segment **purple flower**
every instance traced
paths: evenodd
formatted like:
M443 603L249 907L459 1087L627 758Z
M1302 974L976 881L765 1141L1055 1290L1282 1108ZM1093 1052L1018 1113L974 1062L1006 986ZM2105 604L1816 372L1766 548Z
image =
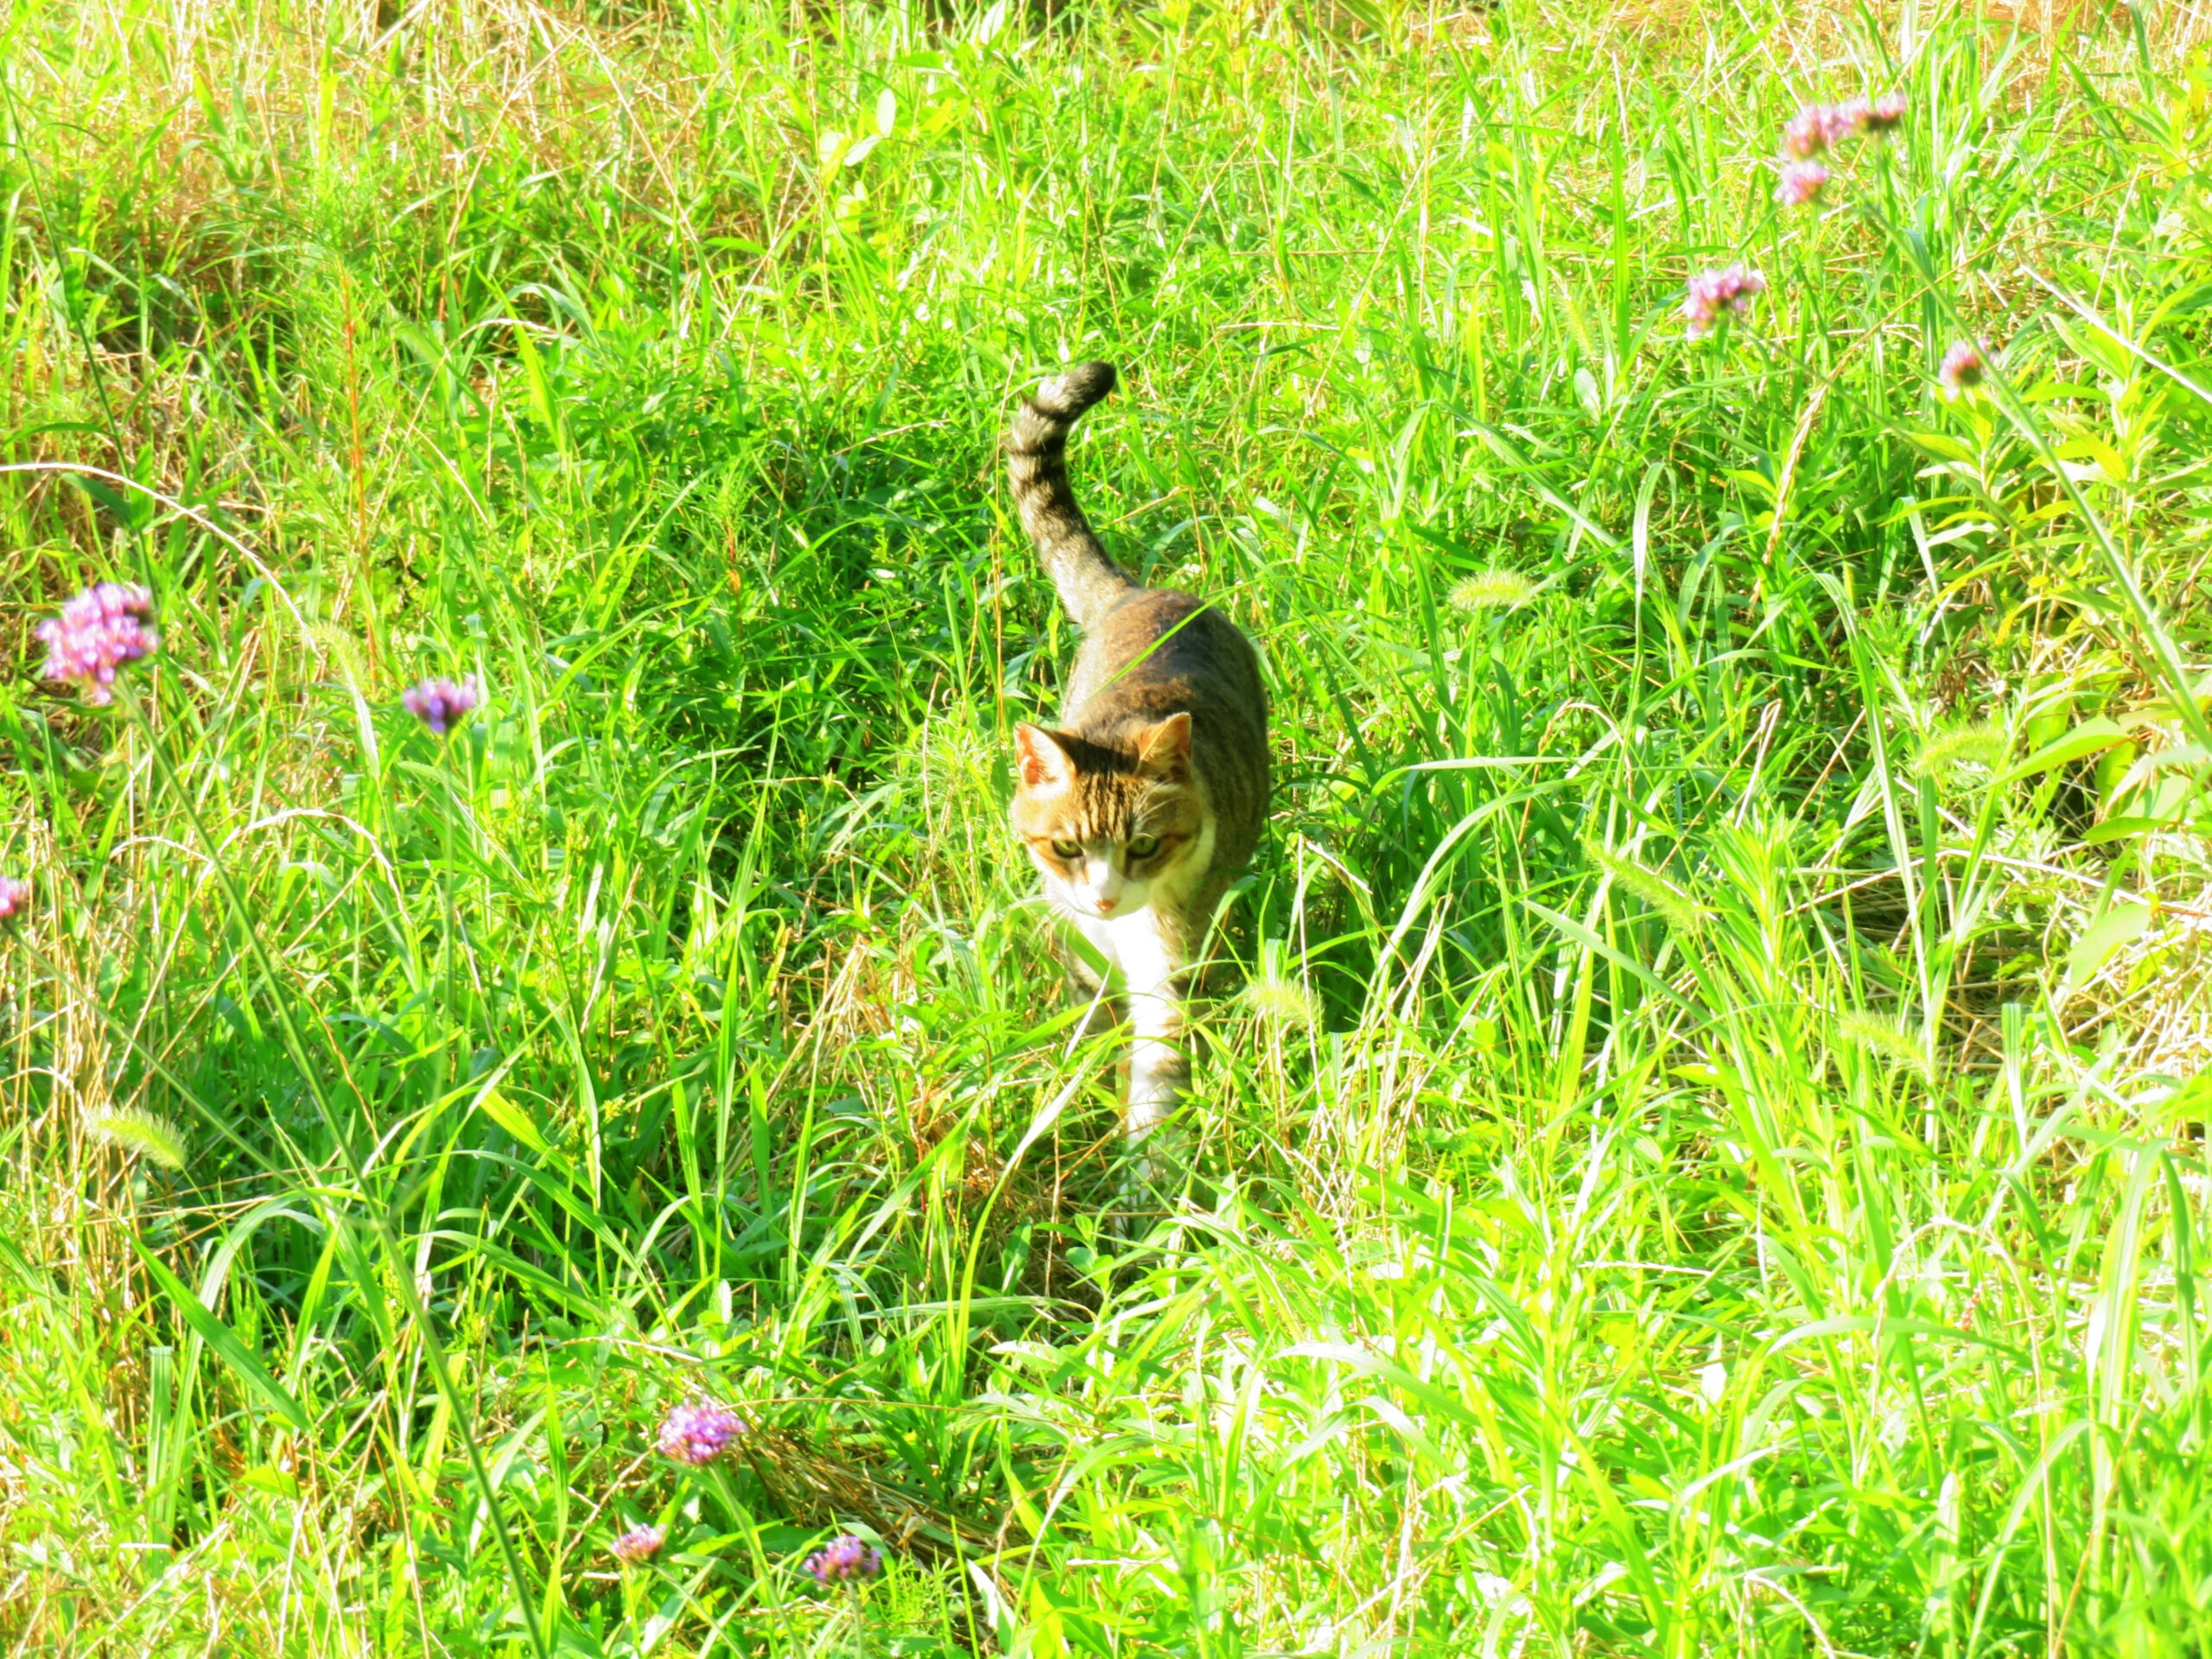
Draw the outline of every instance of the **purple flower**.
M725 1407L704 1401L690 1402L673 1408L664 1419L658 1433L659 1451L672 1459L691 1466L702 1466L720 1458L746 1427L742 1419Z
M1875 134L1884 134L1901 124L1906 111L1906 100L1901 93L1884 94L1868 105L1865 100L1858 100L1859 126L1866 131Z
M883 1567L881 1553L858 1535L848 1535L837 1538L807 1558L803 1568L825 1586L878 1577Z
M56 616L41 624L36 632L49 652L41 672L46 678L77 683L87 702L103 705L111 701L117 670L154 652L159 641L147 626L154 615L151 594L137 584L102 582L88 587L66 603Z
M482 696L474 677L458 682L442 677L427 679L409 689L403 696L403 704L434 734L442 737L480 702Z
M619 1560L626 1563L634 1564L649 1559L661 1549L664 1542L664 1532L660 1527L640 1525L625 1531L613 1539L610 1546L611 1553Z
M1765 281L1758 272L1740 264L1697 274L1690 279L1681 309L1691 339L1707 334L1723 311L1741 315L1748 311L1753 297L1764 289Z
M1834 111L1824 105L1806 105L1783 126L1782 143L1785 155L1800 159L1809 158L1827 149L1835 135L1834 124Z
M0 924L14 923L27 912L33 891L29 882L16 878L0 876Z
M1867 100L1862 97L1855 97L1840 104L1823 107L1821 112L1827 144L1835 145L1856 135L1865 127L1869 110Z
M1774 200L1788 208L1802 206L1815 200L1830 177L1827 168L1816 162L1791 162L1783 165Z
M1835 105L1805 105L1783 127L1782 144L1785 156L1804 160L1816 156L1861 132L1885 133L1902 123L1906 104L1901 94L1891 93L1871 102L1859 96Z
M1939 372L1939 378L1947 397L1956 397L1969 393L1980 386L1986 375L1986 362L1976 342L1958 341L1950 346L1942 358Z

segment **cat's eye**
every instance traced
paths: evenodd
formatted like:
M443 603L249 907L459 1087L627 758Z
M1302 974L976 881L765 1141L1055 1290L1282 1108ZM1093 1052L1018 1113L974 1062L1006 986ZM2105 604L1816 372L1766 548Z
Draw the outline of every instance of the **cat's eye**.
M1149 835L1142 835L1132 838L1127 844L1127 850L1130 858L1139 860L1148 858L1158 850L1160 844L1159 836Z
M1051 848L1055 855L1065 860L1074 860L1082 855L1083 849L1081 842L1072 840L1057 839L1051 842Z

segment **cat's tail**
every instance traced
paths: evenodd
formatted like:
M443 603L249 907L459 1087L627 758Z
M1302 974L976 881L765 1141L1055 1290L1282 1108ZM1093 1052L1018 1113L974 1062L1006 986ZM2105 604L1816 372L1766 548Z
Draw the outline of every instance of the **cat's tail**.
M1100 361L1078 364L1044 383L1014 415L1007 444L1010 479L1020 516L1071 620L1085 628L1136 584L1108 555L1073 497L1066 470L1065 451L1068 434L1083 414L1112 391L1117 379L1113 365Z

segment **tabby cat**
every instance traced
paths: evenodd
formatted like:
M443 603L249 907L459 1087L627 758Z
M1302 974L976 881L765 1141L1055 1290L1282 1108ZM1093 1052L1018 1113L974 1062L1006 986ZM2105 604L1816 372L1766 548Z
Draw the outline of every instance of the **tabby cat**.
M1110 559L1072 496L1064 453L1073 423L1115 388L1113 366L1092 361L1045 382L1014 418L1007 443L1012 486L1020 517L1067 613L1084 633L1058 726L1018 725L1012 823L1042 875L1045 894L1117 973L1131 1033L1125 1138L1140 1143L1168 1116L1188 1080L1183 1012L1193 964L1227 885L1255 850L1268 804L1269 779L1266 697L1259 659L1249 639L1215 607L1182 591L1141 587ZM1077 957L1070 971L1117 1024L1124 1015L1114 990Z

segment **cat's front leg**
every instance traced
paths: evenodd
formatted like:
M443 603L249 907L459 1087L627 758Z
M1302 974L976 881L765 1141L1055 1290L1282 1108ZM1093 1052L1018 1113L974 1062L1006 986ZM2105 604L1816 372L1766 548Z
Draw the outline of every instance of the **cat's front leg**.
M1172 1114L1188 1085L1190 1071L1185 1045L1183 967L1175 941L1154 913L1128 918L1121 951L1132 1034L1128 1101L1124 1121L1124 1138L1132 1147L1142 1142Z
M1171 1116L1188 1086L1189 1065L1183 1046L1179 1011L1171 1004L1150 1027L1141 1018L1135 1022L1135 1034L1130 1052L1128 1104L1124 1122L1125 1138L1132 1146L1141 1142Z
M1162 1126L1174 1114L1187 1088L1190 1076L1180 987L1171 975L1137 989L1134 978L1128 1001L1132 1033L1128 1066L1123 1141L1128 1160L1122 1183L1122 1230L1133 1239L1142 1231L1139 1217L1160 1214L1182 1173L1178 1150L1179 1132L1160 1133Z

